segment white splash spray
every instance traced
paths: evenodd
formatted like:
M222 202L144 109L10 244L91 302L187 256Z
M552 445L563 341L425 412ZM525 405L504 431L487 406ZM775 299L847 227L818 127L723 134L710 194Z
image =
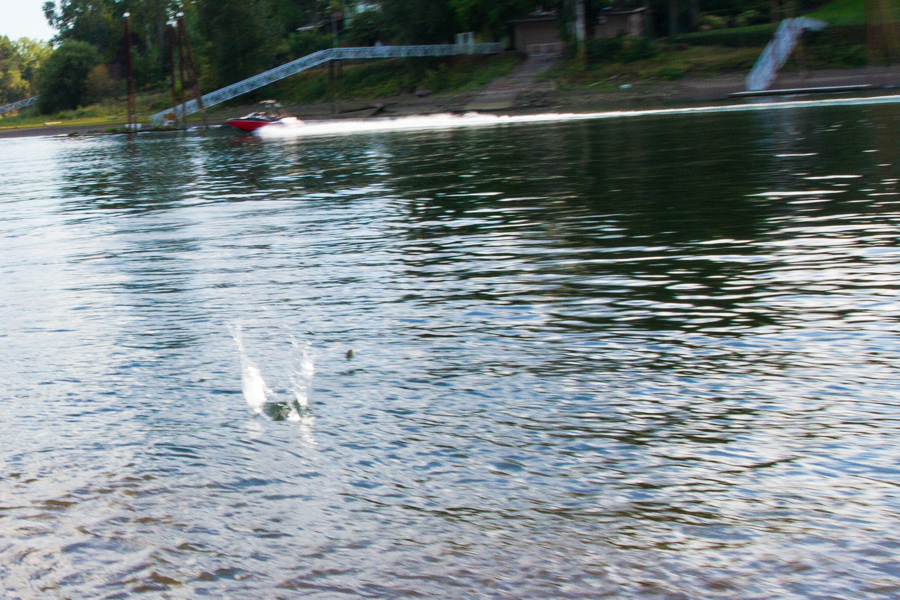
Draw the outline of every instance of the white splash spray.
M593 113L559 113L509 116L468 113L463 115L445 114L418 116L348 120L315 121L299 122L292 124L274 124L258 129L255 134L266 139L294 139L398 131L421 131L531 123L548 123L572 121L629 118L666 115L681 115L703 113L750 112L815 107L900 103L900 95L863 98L840 98L794 101L768 100L747 104L733 104L661 109L597 112Z
M313 378L315 371L314 364L311 357L309 344L300 344L292 335L291 342L294 352L294 366L293 371L290 376L291 388L298 406L302 410L308 409L309 405L309 399L311 395Z
M258 414L262 413L269 397L275 395L266 384L259 369L249 358L243 343L242 329L240 325L233 325L231 329L233 338L237 344L241 363L242 375L242 389L245 401L254 412Z
M314 371L314 366L310 353L308 344L301 344L291 336L291 343L294 350L293 365L289 375L290 383L290 392L293 398L289 400L282 400L266 383L259 368L249 357L244 344L242 326L235 324L230 327L233 338L237 345L241 364L243 396L248 406L253 412L274 420L288 420L302 423L308 412Z

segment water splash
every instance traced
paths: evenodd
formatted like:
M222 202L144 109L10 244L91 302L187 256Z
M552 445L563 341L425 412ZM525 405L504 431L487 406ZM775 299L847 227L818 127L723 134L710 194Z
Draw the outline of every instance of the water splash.
M254 134L265 139L297 139L385 132L420 131L496 126L510 124L545 123L668 115L739 112L752 112L768 110L900 103L900 95L863 98L840 98L794 101L767 101L748 104L733 104L661 109L595 112L591 113L558 113L510 116L469 113L462 115L448 114L368 119L301 122L294 124L273 124L257 130Z
M310 352L310 347L308 343L304 344L299 343L292 335L291 342L294 352L294 366L293 371L290 376L291 385L291 389L298 407L303 410L307 410L309 406L309 400L312 390L312 382L315 371L314 364Z
M238 325L232 325L232 336L237 345L241 363L242 375L242 391L248 406L257 414L263 413L265 405L274 393L266 384L259 369L249 358L243 343L242 327Z
M294 363L289 379L291 383L289 393L294 397L285 401L267 385L260 369L249 357L244 344L242 327L238 324L234 324L230 328L238 349L241 364L243 396L249 408L255 413L276 421L285 420L301 422L309 410L309 400L311 393L314 364L311 357L308 344L301 344L291 336L291 343L294 350Z

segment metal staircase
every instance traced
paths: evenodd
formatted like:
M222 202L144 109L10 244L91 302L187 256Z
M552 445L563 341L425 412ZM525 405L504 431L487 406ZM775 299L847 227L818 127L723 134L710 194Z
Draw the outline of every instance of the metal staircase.
M37 102L39 97L35 96L30 98L2 106L0 106L0 115L10 112L18 110L32 105Z
M205 108L221 103L303 71L334 60L349 60L418 57L447 56L469 54L496 54L502 52L502 44L488 44L464 43L448 45L392 46L334 48L320 51L296 60L202 96L202 101ZM192 100L152 115L149 122L154 125L161 125L173 114L178 117L195 113L200 109L196 100Z
M745 80L745 86L748 91L759 91L767 89L774 81L780 68L784 65L804 30L819 31L826 27L826 23L805 17L791 19L789 18L781 21L776 31L774 38L769 42Z

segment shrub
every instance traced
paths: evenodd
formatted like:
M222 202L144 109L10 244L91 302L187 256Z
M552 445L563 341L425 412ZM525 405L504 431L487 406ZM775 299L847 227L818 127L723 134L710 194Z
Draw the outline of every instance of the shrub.
M73 109L84 103L87 77L100 62L99 52L89 43L69 40L65 42L52 53L41 71L39 79L41 93L39 103L40 111L45 114L67 109Z
M766 19L759 11L750 9L739 14L734 19L734 26L740 28L765 23Z
M719 46L735 48L744 47L763 47L772 39L773 31L771 25L761 25L737 29L727 29L708 31L703 31L679 36L678 41L692 46Z
M91 104L99 102L114 95L118 86L112 78L106 65L101 64L93 68L88 74L85 81L85 90L84 99L86 103Z
M349 39L352 46L371 46L378 42L388 43L394 36L394 31L385 17L383 11L373 11L369 10L361 13L354 17L350 26Z
M289 42L292 54L296 59L325 49L331 48L333 44L333 39L332 35L310 31L308 32L296 32L289 35Z
M842 26L830 27L820 32L811 32L803 37L803 43L809 59L820 65L836 68L848 68L866 66L867 57L865 26Z
M598 39L587 43L586 51L588 62L596 64L605 63L628 63L655 57L659 52L657 45L648 38L619 35L615 37Z
M728 24L728 18L710 14L704 14L699 20L698 24L701 31L718 30L726 28Z

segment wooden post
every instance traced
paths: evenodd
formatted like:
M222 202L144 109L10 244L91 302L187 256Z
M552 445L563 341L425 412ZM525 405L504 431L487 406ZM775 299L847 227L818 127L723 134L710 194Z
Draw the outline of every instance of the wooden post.
M132 55L131 44L130 13L126 12L124 16L126 51L126 67L127 89L127 101L128 123L127 127L129 131L137 131L136 102L136 97Z
M335 100L336 96L335 89L335 60L328 61L329 73L329 92L331 103L331 111L333 115L336 111L336 107Z
M170 25L166 25L165 36L168 60L168 64L170 72L170 85L175 124L177 128L177 108L179 104L176 89L176 75L174 61L174 54L176 46L176 33L174 27Z
M177 20L179 28L183 31L182 35L183 49L186 57L191 91L197 103L200 110L204 127L208 126L206 114L199 85L199 77L192 56L191 47L188 32L183 17L183 13L179 13Z
M180 100L182 116L182 125L184 129L187 129L186 99L186 93L185 64L182 39L183 33L182 28L179 26L176 30L176 34L179 53L179 77L181 86L180 95ZM177 121L177 112L176 114L176 123Z

